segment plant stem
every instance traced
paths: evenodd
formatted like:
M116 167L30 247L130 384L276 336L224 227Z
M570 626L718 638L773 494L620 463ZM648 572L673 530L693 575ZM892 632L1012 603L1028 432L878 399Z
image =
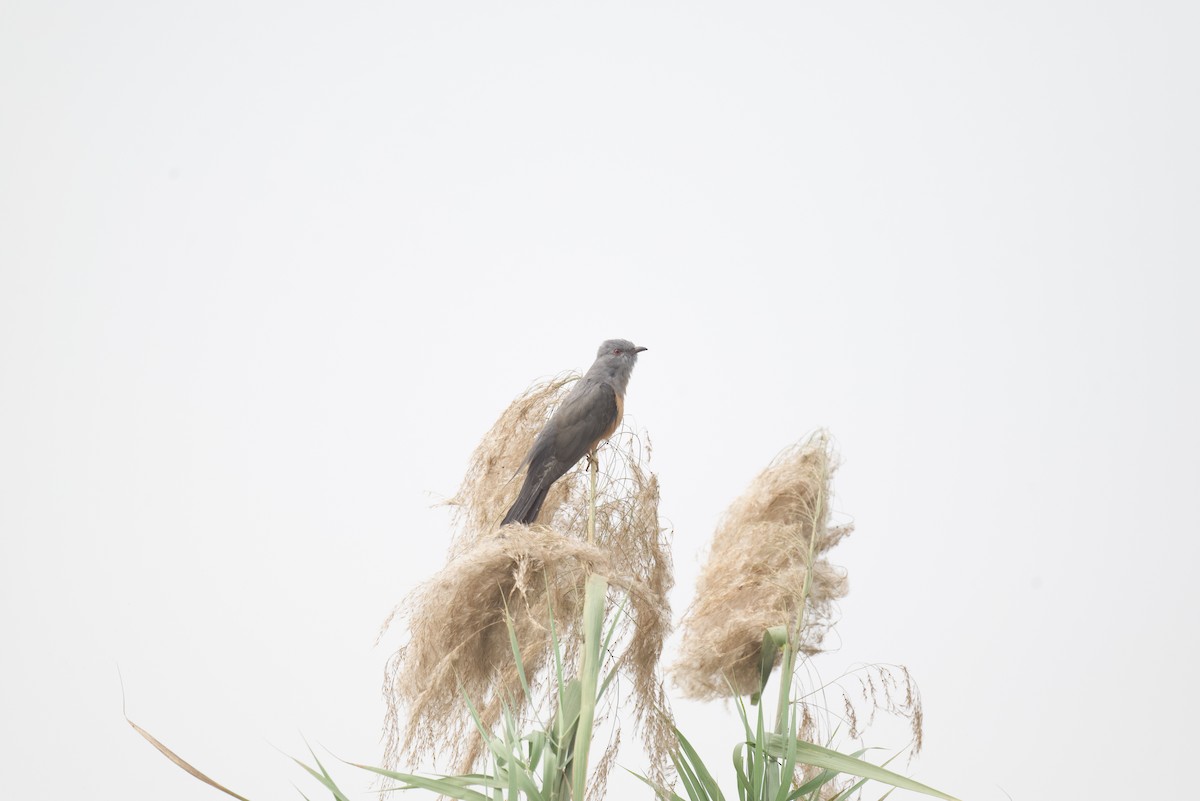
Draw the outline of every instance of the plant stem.
M827 462L825 462L825 475L822 476L821 489L817 494L813 511L806 559L804 583L798 611L795 620L795 628L789 632L784 648L780 674L780 688L775 727L777 733L784 734L788 731L787 725L789 712L790 694L793 682L795 666L795 655L800 646L807 609L807 602L811 588L817 536L822 532L825 515L825 493L823 488L827 485Z
M580 670L580 711L573 752L571 794L576 801L582 801L585 797L589 752L593 734L601 660L605 604L608 584L605 578L596 573L589 577L586 585L583 618L584 642Z
M597 450L593 450L589 455L588 463L589 481L590 486L587 531L587 540L589 544L594 544L595 540L596 514L596 505L598 462Z

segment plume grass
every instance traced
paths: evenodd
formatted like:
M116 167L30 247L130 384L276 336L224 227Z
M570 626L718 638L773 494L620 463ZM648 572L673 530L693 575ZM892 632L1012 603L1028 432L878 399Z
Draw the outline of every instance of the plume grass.
M461 488L449 502L454 507L456 528L446 566L401 603L384 626L401 619L408 632L407 642L392 656L385 674L385 766L414 761L427 754L443 754L453 771L467 772L481 764L486 747L461 699L471 698L483 730L498 727L507 707L518 721L548 713L556 702L551 619L556 620L565 660L575 661L583 640L580 624L585 583L590 574L604 575L615 590L606 599L606 617L625 607L612 641L612 666L627 679L635 726L639 728L655 774L665 774L673 741L671 715L657 670L662 648L670 628L669 591L673 582L668 540L658 518L658 480L647 468L649 446L625 428L600 450L601 467L595 493L595 542L588 543L589 488L584 465L577 466L552 486L537 525L497 527L520 487L516 478L535 437L574 379L562 377L530 389L507 408L474 452ZM524 679L511 659L514 642L523 662ZM607 750L597 764L613 764Z
M673 723L657 669L671 623L667 594L673 583L668 539L658 520L658 480L647 468L650 446L624 428L601 453L602 470L587 477L579 466L554 484L542 509L542 525L497 527L517 491L520 462L573 378L564 377L533 388L513 402L479 444L453 505L456 525L446 566L401 603L383 626L402 620L408 636L386 668L385 767L349 763L398 783L385 791L422 789L465 801L602 801L621 739L619 707L609 690L622 678L651 764L643 779L660 799L682 801L667 773L672 767L690 801L724 801L725 796L699 754ZM671 674L684 693L699 698L732 697L742 725L732 752L739 801L846 801L870 780L952 801L952 797L862 759L866 748L847 755L829 747L833 734L820 738L815 713L824 710L825 685L805 692L799 665L818 650L834 620L833 605L847 590L845 573L827 561L827 552L853 529L850 525L830 526L831 477L838 465L828 435L822 431L783 452L730 506L717 527L692 605L685 616L681 652ZM855 739L862 725L859 700L871 706L867 726L879 709L910 718L915 752L921 748L921 696L906 669L872 665L856 671L858 693L844 693L844 724ZM200 772L130 720L136 730L178 766L227 795L239 796ZM395 770L400 762L418 762L435 754L458 775L426 775ZM295 761L336 799L348 798L310 749L315 767ZM774 720L770 723L762 698L773 676L778 676ZM597 756L597 729L607 721L613 733Z
M696 588L695 598L683 621L680 654L670 674L686 696L703 699L754 693L759 685L761 645L764 631L782 625L793 631L792 644L805 655L817 652L833 620L835 601L845 595L849 587L844 571L828 562L827 552L852 531L852 524L829 527L830 481L838 465L827 432L821 431L780 454L728 508L718 525Z

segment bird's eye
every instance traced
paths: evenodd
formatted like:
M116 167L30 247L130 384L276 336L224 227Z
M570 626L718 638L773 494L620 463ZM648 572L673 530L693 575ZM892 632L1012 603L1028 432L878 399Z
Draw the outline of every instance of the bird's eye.
M621 352L621 350L619 349L614 349L613 352L614 355L619 355Z

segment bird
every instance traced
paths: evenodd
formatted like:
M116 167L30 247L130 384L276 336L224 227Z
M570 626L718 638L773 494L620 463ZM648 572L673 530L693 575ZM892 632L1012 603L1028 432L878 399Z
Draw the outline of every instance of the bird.
M568 471L584 456L592 456L599 443L614 434L623 417L625 392L639 353L649 349L622 339L609 339L600 344L595 361L560 405L540 432L522 463L528 467L523 485L515 501L501 523L501 527L515 523L530 525L535 522L552 484Z

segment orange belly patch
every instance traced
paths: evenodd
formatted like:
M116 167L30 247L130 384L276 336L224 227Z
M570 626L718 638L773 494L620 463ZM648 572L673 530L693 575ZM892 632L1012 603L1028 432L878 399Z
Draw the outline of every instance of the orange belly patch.
M617 412L615 417L610 427L601 435L600 440L607 440L617 430L623 418L623 395L614 393L616 402Z

